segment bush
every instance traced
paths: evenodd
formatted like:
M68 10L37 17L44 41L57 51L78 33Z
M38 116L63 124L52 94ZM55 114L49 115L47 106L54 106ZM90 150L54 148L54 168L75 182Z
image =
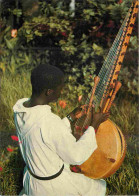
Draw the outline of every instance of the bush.
M0 38L1 49L0 52L0 67L3 72L8 69L12 73L19 72L23 67L29 69L41 63L48 63L60 67L68 74L67 79L69 83L68 88L73 90L73 100L75 97L77 91L78 95L87 94L93 83L94 75L98 73L109 49L113 42L127 11L131 4L131 0L119 1L86 1L87 2L76 1L76 8L73 16L69 8L70 1L65 2L63 1L54 1L48 2L36 0L34 3L32 0L28 1L30 2L24 1L17 5L7 0L2 3L1 17L2 16L1 24L2 28ZM133 80L133 75L129 77L130 68L126 66L122 71L122 79L126 86L126 88L130 93L137 94L137 78ZM130 50L136 50L137 46L137 23L136 23L130 45ZM13 29L17 29L17 35L11 36ZM10 22L11 17L13 17L14 25ZM136 71L137 66L136 61L134 65ZM130 64L134 62L129 59ZM9 21L6 25L5 20ZM130 55L132 55L132 51L130 51Z

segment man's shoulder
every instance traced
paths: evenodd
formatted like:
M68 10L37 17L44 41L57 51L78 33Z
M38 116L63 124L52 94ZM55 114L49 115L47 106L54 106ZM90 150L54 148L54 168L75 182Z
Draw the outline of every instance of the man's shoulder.
M50 113L48 118L52 119L56 121L61 121L61 118L56 114L52 112Z
M51 111L48 115L46 112L40 120L41 124L43 121L43 123L52 124L54 125L55 124L62 122L61 118L57 115L52 112Z

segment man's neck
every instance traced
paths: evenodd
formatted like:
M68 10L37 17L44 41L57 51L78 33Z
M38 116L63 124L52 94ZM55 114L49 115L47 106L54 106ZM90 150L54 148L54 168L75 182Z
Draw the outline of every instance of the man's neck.
M26 107L33 107L39 105L45 105L49 103L46 99L42 99L44 98L40 96L31 96L31 99L23 103L25 104L22 104Z

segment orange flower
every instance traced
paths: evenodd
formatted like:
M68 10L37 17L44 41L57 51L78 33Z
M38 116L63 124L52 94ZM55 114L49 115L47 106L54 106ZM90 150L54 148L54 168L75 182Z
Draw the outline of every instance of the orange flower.
M64 109L65 108L67 104L65 100L60 100L59 103L60 107Z
M78 98L79 103L80 102L82 98L82 96L81 94Z
M12 29L11 32L11 37L15 38L16 36L17 38L17 29Z
M12 152L13 150L14 149L8 148L7 147L7 151Z

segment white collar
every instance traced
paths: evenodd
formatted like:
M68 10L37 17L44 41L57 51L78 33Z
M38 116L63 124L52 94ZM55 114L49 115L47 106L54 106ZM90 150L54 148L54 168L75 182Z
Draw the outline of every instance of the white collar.
M34 110L38 110L42 109L40 110L45 109L45 111L48 110L52 111L51 110L51 106L47 105L39 105L31 107L28 107L28 108L23 105L23 103L31 99L29 98L21 98L23 99L19 99L13 107L14 112L18 112L16 113L21 112L28 112Z

